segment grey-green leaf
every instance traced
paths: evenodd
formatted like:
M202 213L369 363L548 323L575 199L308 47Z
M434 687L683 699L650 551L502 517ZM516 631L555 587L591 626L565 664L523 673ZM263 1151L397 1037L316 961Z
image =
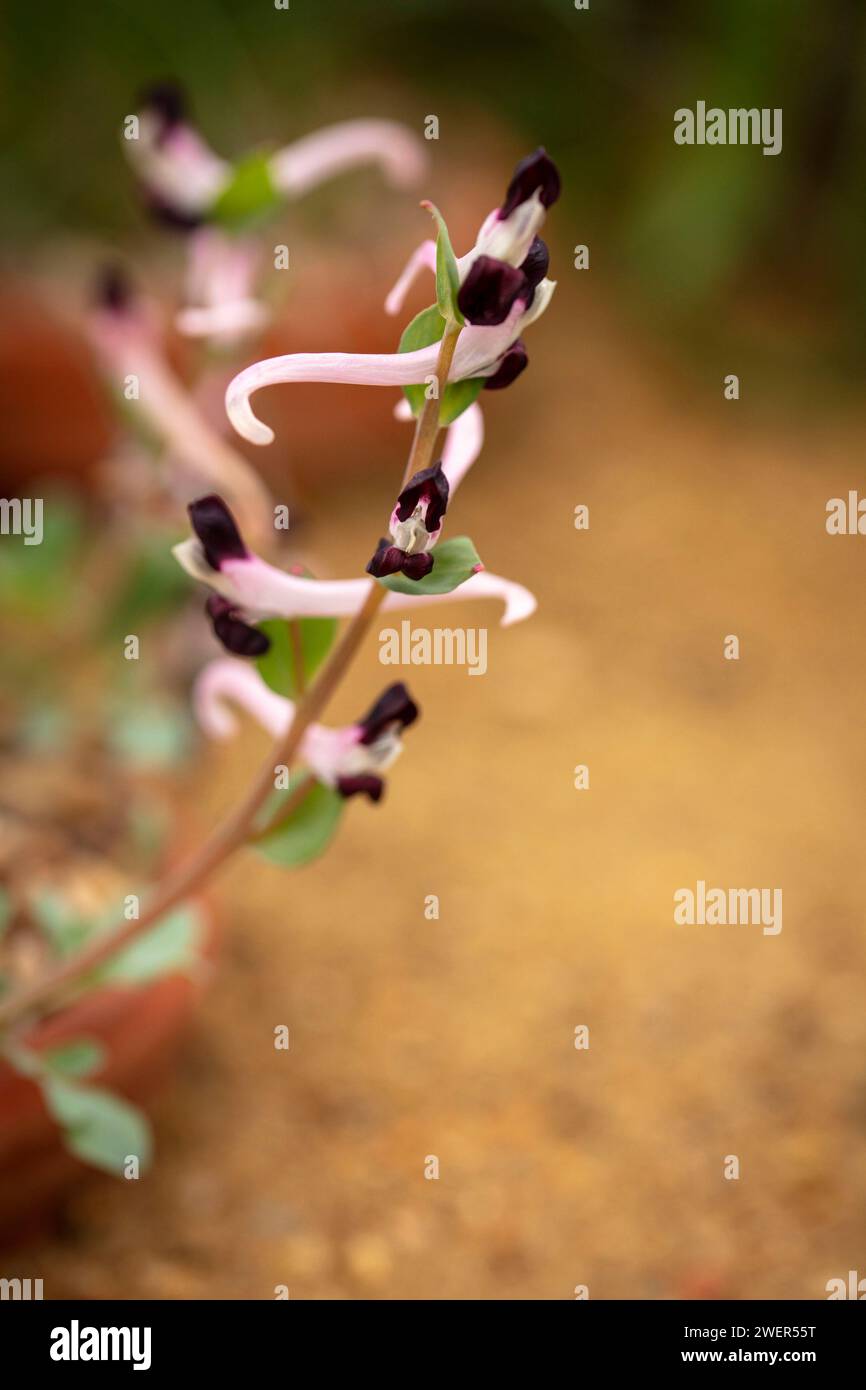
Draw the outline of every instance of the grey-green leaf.
M485 386L486 377L464 379L447 385L440 402L439 422L441 426L449 425L471 405Z
M42 1065L67 1077L82 1078L100 1070L105 1065L106 1053L103 1044L96 1039L80 1038L44 1051L39 1054Z
M192 734L192 726L186 710L176 701L163 697L144 697L137 700L128 700L112 715L107 731L111 747L129 766L144 770L159 769L173 766L183 757L189 746Z
M156 925L136 938L90 977L93 982L142 985L169 974L190 972L198 962L203 926L199 912L194 904L188 903L163 917Z
M66 1148L81 1160L116 1176L122 1176L126 1162L131 1156L137 1158L140 1172L145 1172L152 1158L152 1138L149 1124L143 1114L128 1102L107 1091L55 1076L45 1076L40 1083L48 1111L61 1127Z
M269 860L283 867L298 867L319 856L325 849L336 831L345 806L345 800L334 790L316 781L289 819L271 835L256 843L256 848ZM268 803L268 819L279 813L280 802L291 796L303 773L292 774L289 789L275 793Z
M36 894L31 901L31 909L39 927L59 956L65 957L75 953L83 946L93 932L94 924L79 917L59 893L49 890Z
M280 619L271 619L258 624L259 629L269 637L271 645L268 651L256 660L257 669L269 687L279 694L291 699L296 699L299 694L295 658L295 649L288 621ZM310 681L327 656L337 635L338 623L336 618L303 618L295 620L300 630L300 640L305 684Z
M422 580L414 581L401 574L390 575L377 581L387 588L398 593L415 596L426 594L444 594L452 591L483 567L473 543L468 537L456 537L439 543L433 550L434 562L432 570Z

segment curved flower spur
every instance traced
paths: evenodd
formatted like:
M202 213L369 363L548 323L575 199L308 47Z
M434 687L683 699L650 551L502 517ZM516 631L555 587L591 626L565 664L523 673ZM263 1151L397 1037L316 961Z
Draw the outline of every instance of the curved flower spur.
M443 220L432 204L425 203L440 225L437 243L427 242L415 253L385 303L388 312L398 313L412 279L424 265L436 270L438 303L418 314L404 332L398 352L391 354L318 353L281 355L254 364L235 376L226 393L226 410L235 429L250 442L263 445L273 442L273 431L254 415L249 398L263 387L295 381L403 387L416 413L435 374L441 342L449 315L460 330L440 407L440 424L448 424L473 401L482 388L497 389L511 384L529 361L520 334L546 310L556 286L547 276L548 252L538 234L548 209L560 195L560 181L556 166L542 148L518 164L502 204L485 219L473 248L459 260L454 257Z
M244 231L289 201L302 197L319 184L354 167L378 163L386 180L398 190L418 184L428 164L423 142L399 123L380 119L350 120L323 128L273 152L255 151L233 163L215 153L191 123L184 91L174 82L161 82L143 93L130 135L123 142L150 211L163 223L190 234L186 305L177 316L178 331L186 335L228 345L265 324L269 310L253 293L260 266L259 247Z

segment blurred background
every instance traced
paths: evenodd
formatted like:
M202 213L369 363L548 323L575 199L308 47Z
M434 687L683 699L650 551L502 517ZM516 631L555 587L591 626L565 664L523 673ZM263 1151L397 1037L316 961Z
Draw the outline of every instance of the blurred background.
M50 12L6 0L2 64L4 217L0 290L0 493L46 497L46 543L30 551L0 540L3 884L27 898L33 879L98 898L103 881L158 867L173 837L192 842L240 792L266 741L249 723L230 746L206 745L188 715L189 682L214 650L197 595L166 555L185 530L181 502L158 498L103 378L86 327L100 268L118 259L161 323L168 360L193 390L202 359L171 327L183 290L185 238L150 221L121 148L121 124L143 86L169 76L185 84L198 128L230 159L354 116L390 117L422 136L428 115L440 120L426 185L464 252L522 154L543 143L560 165L565 193L546 223L558 293L529 338L530 368L509 392L485 395L486 450L459 495L459 522L491 569L528 585L540 600L531 622L501 632L492 606L463 606L460 622L491 627L488 678L435 666L408 673L423 712L381 806L353 805L327 859L292 874L240 859L216 883L209 908L219 927L209 983L154 1107L157 1161L140 1184L90 1177L3 1247L0 1273L43 1276L47 1297L268 1298L281 1283L297 1298L569 1298L584 1283L593 1298L823 1298L827 1280L864 1267L866 1100L862 832L864 627L859 539L825 533L826 502L860 486L864 444L864 8L853 0L610 1L579 13L569 0L290 5L111 1ZM415 195L387 188L377 170L358 168L286 207L262 235L292 251L271 324L230 369L277 350L392 350L403 323L432 297L420 284L396 327L381 302L428 223ZM277 443L248 455L276 496L293 505L288 554L327 578L360 571L387 515L408 444L390 391L283 387L261 397ZM784 888L784 929L673 927L672 893L697 881ZM784 150L675 145L672 113L696 104L784 109ZM371 642L334 708L355 717L385 683ZM126 632L142 632L144 655L131 675L117 644ZM12 977L41 966L18 928ZM290 1026L292 1050L274 1051L275 1025ZM740 662L722 658L726 634L740 636ZM590 790L573 789L577 763L590 766ZM740 1181L722 1178L728 1154L740 1157ZM740 376L740 400L724 400L727 374ZM589 270L574 269L574 246L589 246ZM579 503L590 507L590 530L573 529ZM440 895L439 921L424 918L429 893ZM589 1026L590 1049L574 1050L577 1025Z

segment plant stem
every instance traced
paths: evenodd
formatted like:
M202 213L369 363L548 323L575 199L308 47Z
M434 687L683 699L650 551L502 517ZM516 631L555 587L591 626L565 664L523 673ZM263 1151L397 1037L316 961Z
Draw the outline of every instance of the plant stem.
M440 399L445 389L461 327L455 324L448 324L441 341L436 373L437 389L435 397L427 398L417 424L412 446L406 466L403 482L403 487L414 474L429 466L433 461L436 441L439 429L439 413Z
M200 890L209 877L242 845L262 833L252 831L255 817L274 789L275 769L292 763L308 726L319 718L351 664L389 590L373 579L365 598L313 683L299 701L291 727L275 744L240 805L228 814L199 848L165 877L143 906L140 916L100 935L76 954L0 1003L0 1029L6 1028L54 998L60 991L103 964L175 906ZM437 366L437 396L427 400L419 417L406 471L406 479L432 462L439 422L439 399L447 380L460 327L449 324L442 340ZM268 834L279 821L267 827Z

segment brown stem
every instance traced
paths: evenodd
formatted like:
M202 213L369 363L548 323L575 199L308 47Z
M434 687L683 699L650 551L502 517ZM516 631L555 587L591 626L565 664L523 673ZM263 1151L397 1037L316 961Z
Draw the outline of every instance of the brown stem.
M309 725L318 719L348 669L389 590L373 579L364 600L314 682L298 704L294 720L285 735L277 741L242 802L217 827L198 850L164 878L135 920L126 921L114 931L103 933L82 950L0 1004L0 1030L30 1013L80 977L93 971L180 902L196 893L209 876L249 839L256 816L274 788L276 767L290 765ZM460 326L448 325L442 340L437 365L437 396L427 400L418 421L406 472L406 479L432 462L439 421L439 399L446 385ZM268 834L278 821L267 827Z
M448 324L441 342L436 372L437 386L436 396L427 398L417 422L415 435L405 470L403 482L404 486L414 474L429 466L433 461L436 441L439 429L440 398L444 393L461 327L455 324Z

